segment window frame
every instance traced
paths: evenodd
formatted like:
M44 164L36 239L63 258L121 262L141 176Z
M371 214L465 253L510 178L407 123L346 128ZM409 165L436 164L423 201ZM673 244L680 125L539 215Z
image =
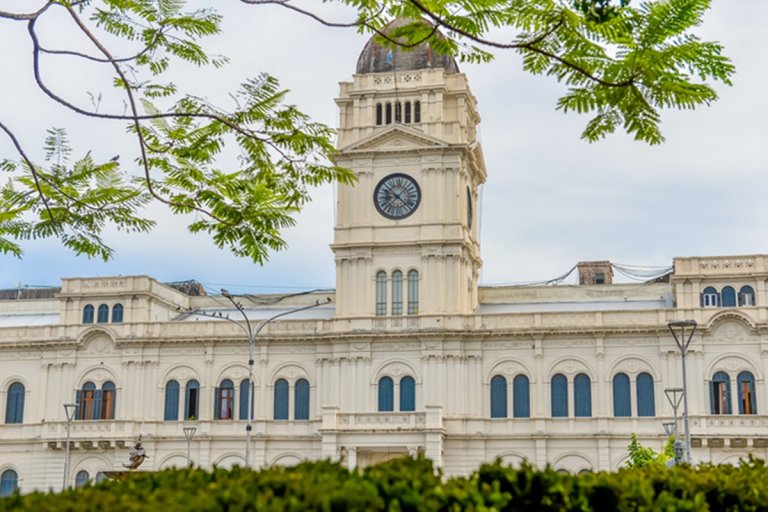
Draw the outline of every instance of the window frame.
M8 386L6 396L6 405L5 424L23 424L24 420L24 410L25 404L26 388L22 382L18 381L14 381Z

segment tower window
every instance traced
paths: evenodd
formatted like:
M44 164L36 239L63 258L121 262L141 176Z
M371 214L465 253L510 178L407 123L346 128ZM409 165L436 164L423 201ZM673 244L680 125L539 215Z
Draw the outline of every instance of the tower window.
M383 115L382 104L377 102L376 107L375 118L376 125L382 125L383 121Z
M83 307L83 323L85 324L94 322L94 306L90 304L87 305Z
M420 109L421 105L420 101L416 100L414 103L414 110L413 115L414 123L420 123L421 121L421 113Z
M411 103L410 101L406 101L404 107L404 122L407 123L411 123Z
M411 270L408 274L408 315L415 315L419 313L419 273L415 270Z
M750 286L743 286L739 292L739 306L755 306L755 300L754 289Z
M392 288L392 309L391 314L394 316L398 316L403 314L403 274L398 270L392 273L391 290Z
M385 112L386 124L391 124L392 122L392 104L388 102L385 106Z
M402 108L401 101L400 103L399 101L395 103L395 122L399 124L402 120Z
M703 307L719 307L719 295L717 291L714 287L706 287L703 291L701 297L701 302Z
M385 316L387 312L387 277L385 271L379 271L376 276L376 303L375 312L376 316Z

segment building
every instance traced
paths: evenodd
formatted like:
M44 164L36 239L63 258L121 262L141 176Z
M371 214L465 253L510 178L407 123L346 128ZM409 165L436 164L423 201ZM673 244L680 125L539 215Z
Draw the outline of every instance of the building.
M228 466L245 463L246 439L252 467L294 463L304 459L332 458L354 468L409 454L425 453L449 475L465 473L497 457L514 464L524 460L569 471L618 469L625 461L630 434L658 449L666 438L662 423L674 420L664 389L682 386L680 353L667 326L671 320L692 319L699 323L687 356L690 420L694 460L733 462L746 455L768 456L768 398L764 377L768 364L768 255L675 258L673 272L644 284L613 284L610 262L581 263L578 286L478 287L481 260L476 217L478 188L486 179L483 154L475 133L480 118L466 78L452 59L436 56L425 46L413 52L390 51L371 41L363 49L353 81L341 83L338 163L354 170L360 179L355 187L339 186L335 231L336 291L287 297L253 296L239 298L252 328L261 328L250 360L245 321L225 296L209 296L194 283L162 284L147 276L62 279L61 289L0 291L0 484L1 494L18 486L25 491L83 484L127 463L129 448L141 434L148 456L141 469L152 470L187 464L187 448L194 464ZM65 477L67 425L71 426L70 463ZM63 404L78 404L68 424ZM183 427L195 427L195 437L187 444ZM248 438L249 404L253 404L253 427Z

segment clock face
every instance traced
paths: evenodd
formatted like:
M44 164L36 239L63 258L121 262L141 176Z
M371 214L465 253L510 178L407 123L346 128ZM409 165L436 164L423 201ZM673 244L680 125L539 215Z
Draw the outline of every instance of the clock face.
M410 215L418 208L421 198L420 188L415 180L406 174L396 173L383 178L377 185L374 192L374 203L377 210L385 217L397 220L406 218Z

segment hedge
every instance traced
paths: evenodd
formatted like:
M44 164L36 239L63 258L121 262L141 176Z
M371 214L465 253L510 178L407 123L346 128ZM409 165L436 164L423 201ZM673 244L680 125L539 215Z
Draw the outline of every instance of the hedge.
M306 511L460 511L638 511L665 510L688 511L768 510L768 468L759 460L746 461L738 467L705 465L667 468L651 467L574 475L559 473L550 468L539 470L526 466L516 469L496 463L484 465L467 477L443 478L428 459L402 458L352 473L338 464L325 461L304 463L292 468L273 468L257 471L235 468L231 470L171 469L158 472L138 472L121 479L59 493L33 493L0 499L0 510L41 512L88 511Z

